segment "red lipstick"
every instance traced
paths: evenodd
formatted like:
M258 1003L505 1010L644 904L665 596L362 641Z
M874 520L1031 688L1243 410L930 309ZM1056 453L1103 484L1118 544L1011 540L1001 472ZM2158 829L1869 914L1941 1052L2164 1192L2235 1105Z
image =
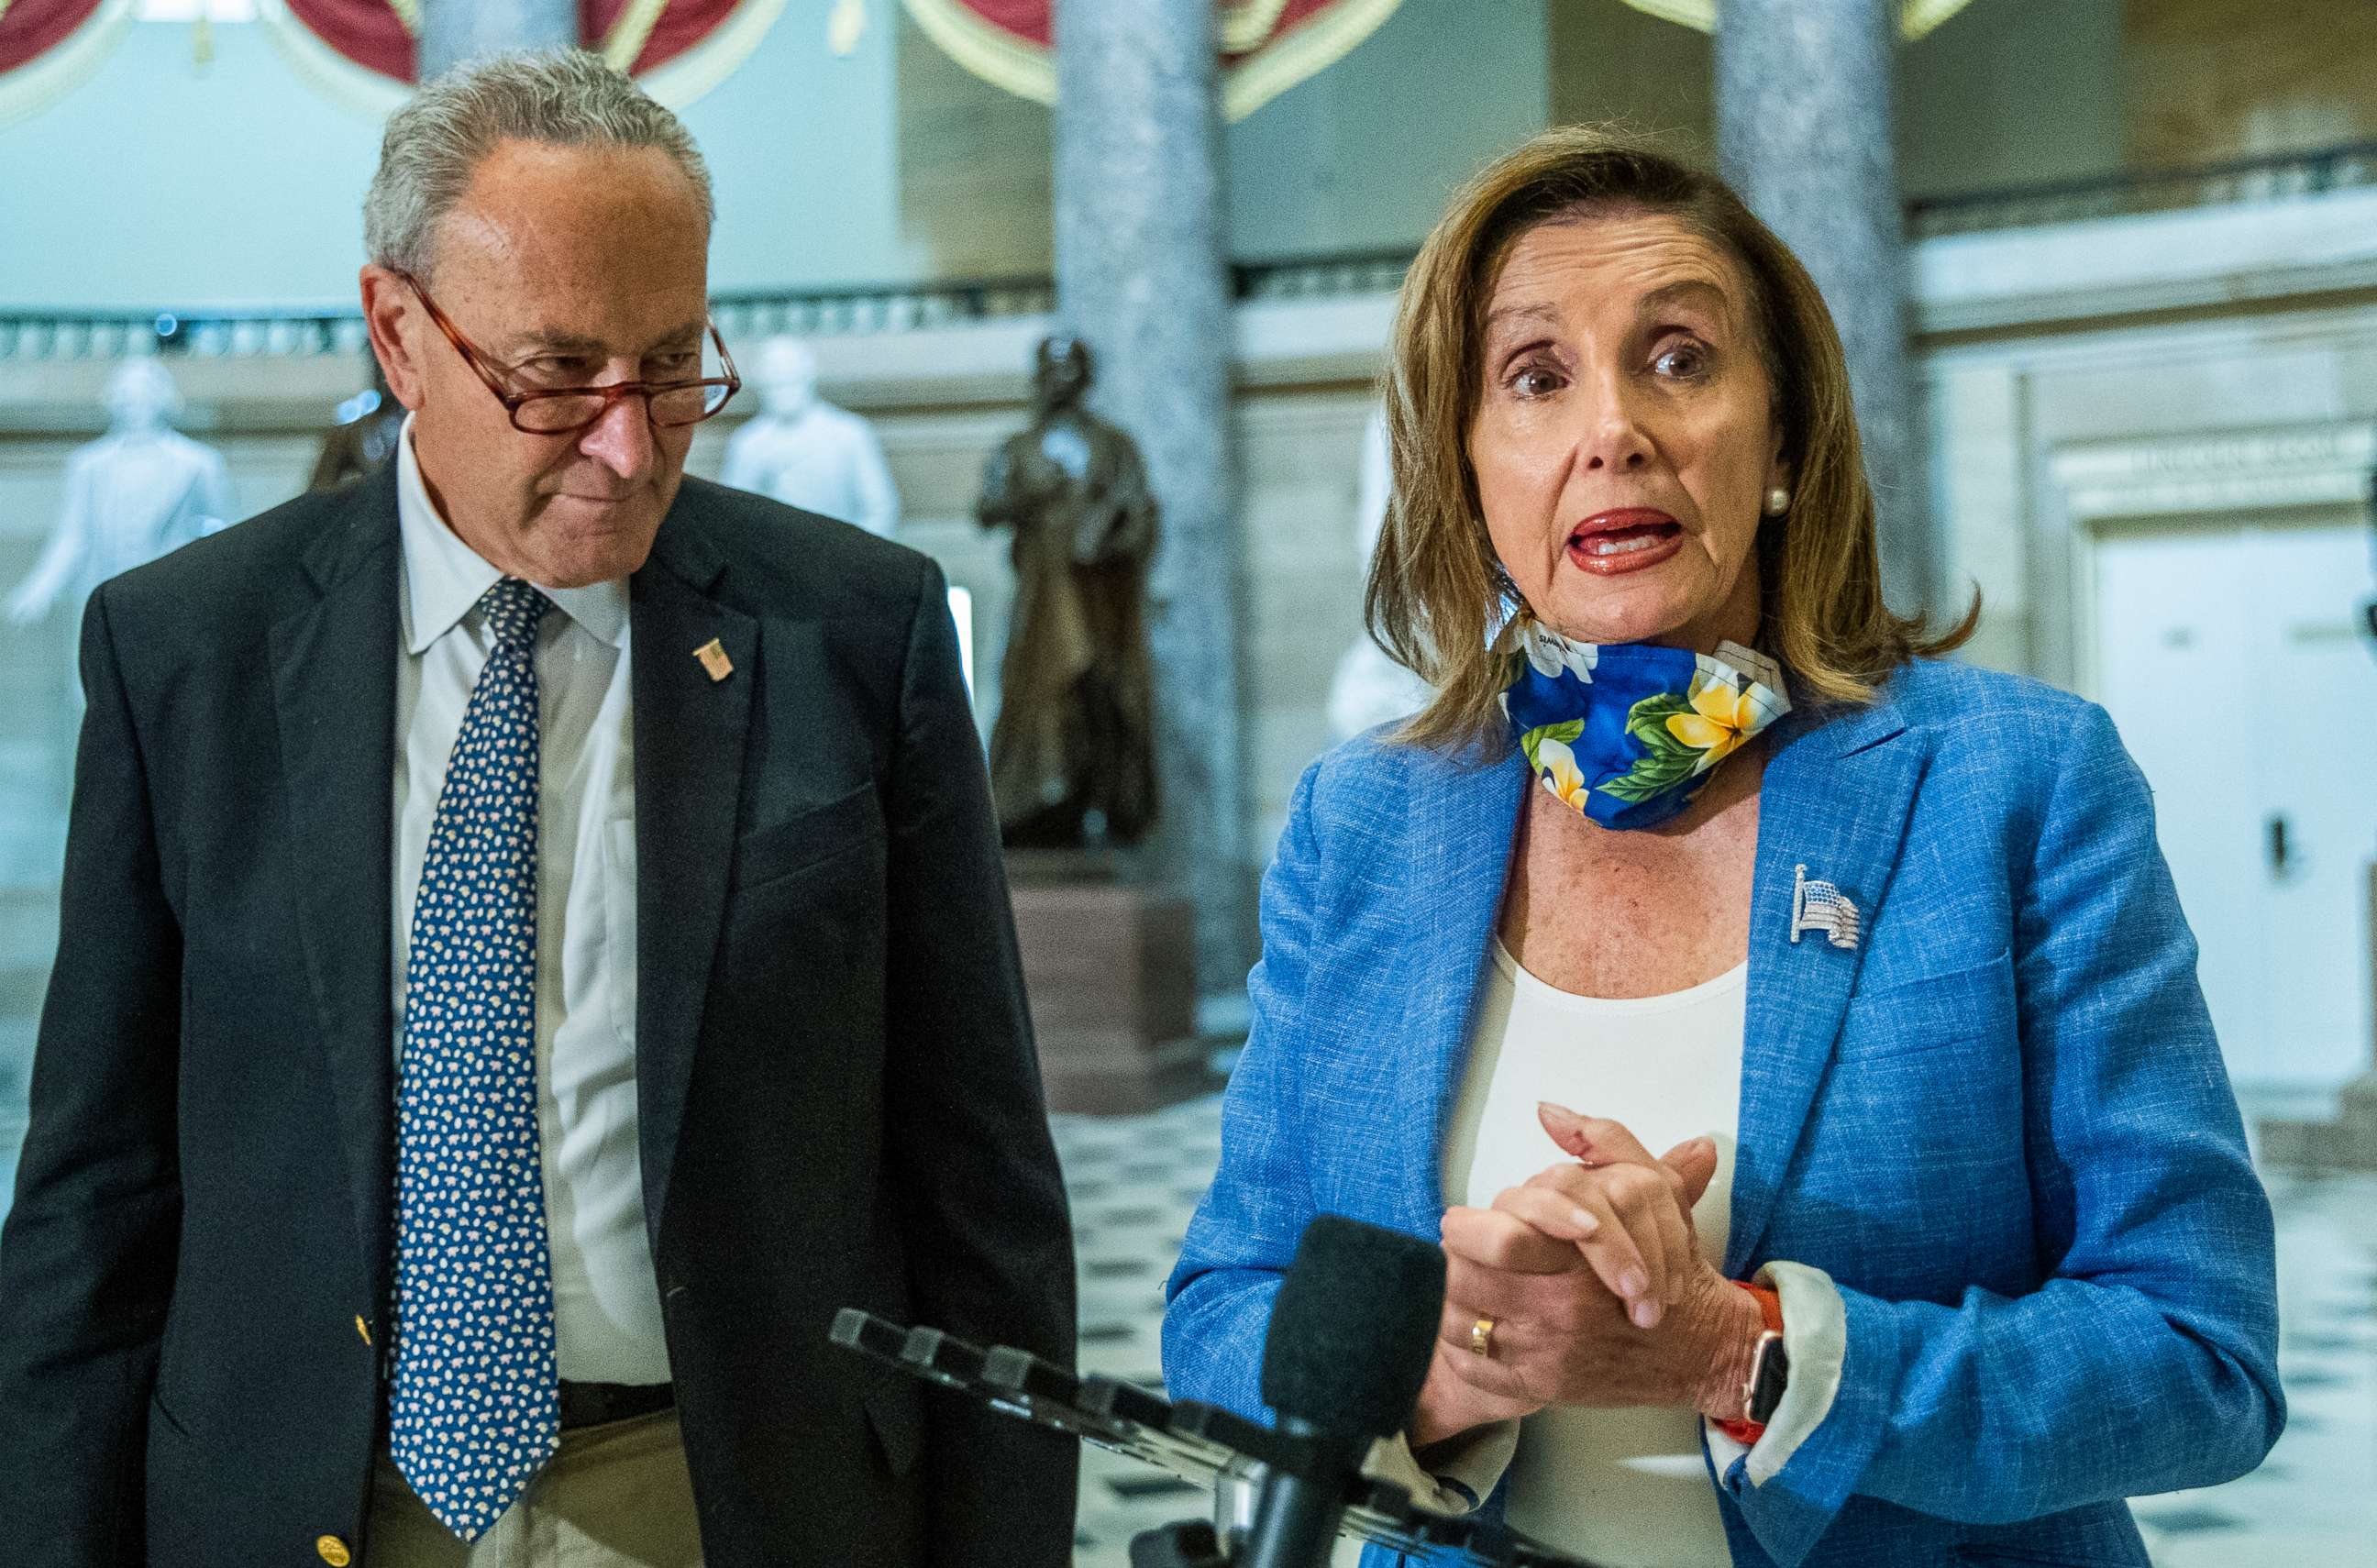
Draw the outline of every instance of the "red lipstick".
M1598 576L1614 576L1646 569L1671 557L1680 547L1684 531L1668 513L1651 508L1619 508L1594 514L1573 527L1567 541L1567 556L1579 569Z

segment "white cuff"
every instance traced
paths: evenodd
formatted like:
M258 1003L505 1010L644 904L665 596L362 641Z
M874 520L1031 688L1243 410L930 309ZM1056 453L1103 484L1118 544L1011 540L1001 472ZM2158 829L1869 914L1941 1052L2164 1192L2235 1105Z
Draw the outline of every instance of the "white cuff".
M1714 1422L1703 1422L1706 1440L1716 1473L1722 1478L1736 1460L1748 1457L1747 1477L1752 1485L1762 1485L1781 1470L1798 1448L1828 1416L1839 1387L1845 1349L1845 1311L1837 1289L1825 1272L1805 1265L1778 1261L1762 1267L1755 1279L1778 1294L1784 1323L1783 1335L1790 1370L1785 1394L1756 1444L1748 1448L1725 1434Z
M1417 1504L1439 1514L1460 1516L1475 1510L1498 1484L1515 1454L1521 1423L1507 1421L1485 1425L1432 1447L1433 1469L1422 1467L1404 1433L1376 1441L1366 1459L1362 1473L1370 1478L1393 1481L1408 1490Z

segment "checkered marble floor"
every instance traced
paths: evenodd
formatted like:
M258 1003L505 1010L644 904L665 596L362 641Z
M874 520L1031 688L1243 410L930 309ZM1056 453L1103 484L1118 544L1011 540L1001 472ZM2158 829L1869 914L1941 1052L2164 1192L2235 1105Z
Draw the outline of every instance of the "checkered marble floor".
M2158 1568L2298 1568L2377 1562L2377 1176L2319 1176L2264 1172L2277 1221L2281 1315L2280 1374L2290 1404L2287 1430L2259 1470L2226 1486L2140 1500L2134 1508Z
M2327 1176L2268 1174L2278 1225L2283 1327L2282 1364L2292 1411L2287 1432L2257 1472L2223 1487L2139 1500L2135 1510L2158 1568L2305 1568L2368 1562L2377 1532L2377 1176ZM1139 1117L1056 1119L1056 1138L1073 1206L1081 1281L1082 1369L1160 1388L1161 1293L1189 1217L1219 1159L1219 1097L1212 1096ZM1083 1454L1076 1568L1127 1568L1129 1541L1137 1532L1210 1511L1203 1490L1099 1449ZM0 1206L23 1128L13 1117L0 1113Z
M1144 1115L1116 1118L1057 1117L1053 1127L1073 1214L1081 1294L1080 1369L1161 1389L1160 1330L1164 1283L1178 1255L1188 1220L1211 1181L1219 1155L1219 1097L1215 1095ZM1077 1534L1076 1568L1127 1568L1129 1542L1134 1534L1178 1519L1210 1514L1210 1495L1203 1490L1105 1450L1084 1447Z
M2291 1568L2371 1562L2377 1534L2377 1177L2275 1174L2267 1176L2278 1221L2283 1333L2281 1363L2293 1415L2282 1442L2256 1473L2222 1487L2137 1500L2134 1508L2158 1568ZM1160 1387L1161 1287L1177 1257L1186 1224L1217 1165L1219 1147L1218 1095L1133 1118L1057 1118L1056 1137L1073 1205L1081 1282L1081 1368ZM1093 1449L1084 1452L1075 1568L1127 1568L1129 1541L1138 1531L1210 1512L1206 1492L1126 1459Z

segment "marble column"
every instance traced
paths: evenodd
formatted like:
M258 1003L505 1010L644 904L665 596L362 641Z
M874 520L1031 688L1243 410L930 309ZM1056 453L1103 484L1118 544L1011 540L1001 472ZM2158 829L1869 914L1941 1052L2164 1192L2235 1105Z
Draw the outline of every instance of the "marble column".
M573 46L579 42L579 8L575 0L420 0L416 80L426 83L454 66L476 56L512 50Z
M1895 0L1719 0L1714 69L1722 174L1808 266L1832 310L1845 344L1870 481L1875 490L1886 597L1903 614L1934 603L1936 550L1929 519L1928 467L1908 353L1905 245L1894 150Z
M1199 994L1235 994L1244 987L1253 877L1243 844L1237 614L1239 569L1230 436L1231 298L1222 230L1220 136L1212 0L1059 0L1055 12L1058 95L1054 126L1055 259L1059 322L1092 347L1098 371L1093 406L1139 442L1161 508L1162 543L1150 581L1162 798L1154 856L1165 879L1194 899Z

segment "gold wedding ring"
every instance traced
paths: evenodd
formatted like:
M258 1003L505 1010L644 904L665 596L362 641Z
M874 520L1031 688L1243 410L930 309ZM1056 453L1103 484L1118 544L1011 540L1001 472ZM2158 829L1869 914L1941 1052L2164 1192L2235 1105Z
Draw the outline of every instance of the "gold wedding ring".
M1471 1328L1469 1347L1473 1354L1488 1359L1492 1357L1492 1338L1497 1322L1490 1317L1481 1316L1475 1320Z

